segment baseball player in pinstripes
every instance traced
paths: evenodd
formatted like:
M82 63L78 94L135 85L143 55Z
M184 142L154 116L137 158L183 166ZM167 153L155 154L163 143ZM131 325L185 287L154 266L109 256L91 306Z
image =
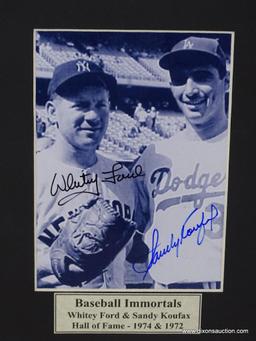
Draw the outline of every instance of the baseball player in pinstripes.
M97 148L107 128L110 108L110 92L115 88L116 84L115 78L105 73L94 63L83 60L73 60L56 67L48 89L50 99L46 104L47 113L56 120L58 129L55 144L42 152L38 153L36 162L37 230L36 241L37 251L36 255L37 283L37 288L59 288L63 287L54 274L51 267L49 254L51 246L58 237L69 218L77 213L80 207L96 195L100 195L112 205L124 218L131 219L134 213L135 201L135 190L133 181L129 180L116 183L101 180L106 179L102 172L111 171L114 161L102 156L97 153ZM125 268L124 264L127 250L123 249L105 271L88 283L84 284L84 288L125 288ZM122 168L123 174L127 174L129 170Z
M143 221L146 228L145 241L149 248L148 266L147 270L155 282L155 288L166 289L220 289L222 274L222 259L224 244L224 214L226 198L228 139L228 121L225 109L225 92L227 91L225 55L217 40L208 38L190 37L177 43L170 52L161 57L159 64L163 68L169 70L171 91L186 119L186 129L168 140L164 140L148 147L138 161L145 173L145 177L136 179L140 195L139 221Z

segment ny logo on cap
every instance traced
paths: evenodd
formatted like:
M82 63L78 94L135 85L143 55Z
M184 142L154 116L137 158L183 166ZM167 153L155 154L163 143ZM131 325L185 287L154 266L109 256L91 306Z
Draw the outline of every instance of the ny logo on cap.
M192 48L194 45L195 44L188 39L187 38L184 42L183 50L184 49L192 49Z
M79 72L83 72L88 71L86 72L91 72L90 68L89 67L89 63L85 60L81 61L83 60L79 60L76 64L78 73Z

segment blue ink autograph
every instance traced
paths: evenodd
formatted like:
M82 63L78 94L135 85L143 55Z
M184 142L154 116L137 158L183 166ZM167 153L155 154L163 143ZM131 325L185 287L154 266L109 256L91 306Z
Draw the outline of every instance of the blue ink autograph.
M206 227L209 223L209 230L213 232L213 221L218 215L218 211L217 207L213 204L211 204L210 211L210 217L208 218L205 217L205 212L201 212L201 221L194 226L190 227L187 226L191 217L199 210L196 207L189 215L186 219L181 228L179 237L175 240L173 233L171 234L170 239L170 243L163 248L159 249L160 245L159 240L159 232L157 228L154 228L152 234L152 247L149 253L151 256L146 271L138 271L135 266L137 264L133 264L134 271L140 273L144 273L144 280L148 272L152 267L154 265L163 257L174 249L176 249L176 257L179 257L179 248L182 244L185 239L191 236L196 232L198 232L197 235L196 242L199 246L203 243L205 236Z

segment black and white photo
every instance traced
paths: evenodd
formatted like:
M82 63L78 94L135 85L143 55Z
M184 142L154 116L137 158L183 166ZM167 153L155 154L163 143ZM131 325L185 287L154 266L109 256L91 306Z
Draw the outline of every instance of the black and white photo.
M232 94L233 54L234 32L150 31L44 30L36 29L34 33L34 114L35 136L34 140L35 206L35 290L124 290L223 291L225 252L230 129Z

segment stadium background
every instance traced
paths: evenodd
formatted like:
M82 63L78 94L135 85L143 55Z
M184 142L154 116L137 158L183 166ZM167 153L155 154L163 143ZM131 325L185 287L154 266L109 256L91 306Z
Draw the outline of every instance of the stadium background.
M159 57L164 53L170 50L175 43L190 36L190 33L157 32L105 32L89 31L85 32L77 31L35 31L34 71L35 75L35 130L36 134L35 151L38 152L54 144L56 127L47 114L44 107L47 100L47 88L55 66L71 59L82 58L91 60L104 67L105 71L115 76L118 84L117 91L112 98L112 104L108 128L99 147L99 152L115 160L122 161L129 169L147 145L162 139L170 138L179 131L185 129L185 121L176 104L170 90L168 72L160 68L158 64ZM142 281L143 274L137 275L127 266L128 287L150 288L153 284L149 275ZM195 34L199 36L206 36L219 39L227 58L227 70L229 70L230 56L230 35L224 34ZM137 114L136 108L140 102L143 109ZM145 269L146 264L141 264L137 267L139 271ZM227 93L226 108L228 108L228 99L229 93Z
M80 32L36 31L35 36L35 56L34 60L36 81L36 134L37 138L36 151L39 151L54 143L55 126L45 112L44 107L47 97L47 87L55 66L71 59L82 58L89 59L103 66L106 71L116 77L118 84L118 91L112 99L112 107L108 129L99 148L100 152L107 154L115 159L129 162L137 158L143 151L146 146L159 140L172 137L176 132L185 128L185 122L170 92L168 71L161 69L158 64L159 57L170 49L176 42L189 36L189 34L182 33L130 32ZM224 35L202 34L208 36L219 39L227 55L227 59L229 62L230 42L230 36ZM144 110L142 114L134 115L137 104L141 103Z

